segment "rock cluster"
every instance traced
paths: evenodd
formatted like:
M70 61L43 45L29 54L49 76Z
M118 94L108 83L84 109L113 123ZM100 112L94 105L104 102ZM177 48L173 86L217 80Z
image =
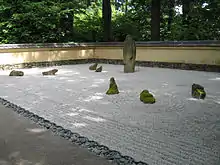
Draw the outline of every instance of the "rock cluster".
M12 70L9 75L10 76L24 76L24 72L22 71ZM58 71L58 69L53 69L48 71L42 72L42 75L55 75Z

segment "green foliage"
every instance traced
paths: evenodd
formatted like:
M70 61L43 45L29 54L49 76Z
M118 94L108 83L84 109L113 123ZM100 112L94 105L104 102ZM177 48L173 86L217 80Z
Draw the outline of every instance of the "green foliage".
M68 14L72 14L74 11L79 12L73 8L75 4L71 2L67 2L63 3L62 2L46 1L39 1L35 2L27 1L18 1L14 4L10 4L8 0L7 2L2 4L0 8L0 43L25 43L30 42L34 43L43 42L64 42L67 37L66 34L66 29L59 25L62 20L63 16L68 16ZM73 24L70 25L73 27Z
M92 42L103 41L103 35L102 4L102 0L47 0L0 0L0 43L40 43L63 42ZM161 36L161 40L220 40L220 0L195 0L190 2L190 10L188 14L187 21L183 22L183 16L173 10L174 12L171 19L170 14L170 8L167 1L161 1L161 26L160 30ZM151 0L112 0L112 37L114 41L124 41L126 35L129 34L136 40L142 41L146 41L150 40L151 32L150 33L151 4ZM182 5L182 0L178 0L175 5ZM173 20L170 25L169 20Z
M88 42L95 41L99 41L103 39L102 26L102 11L101 4L92 3L91 6L90 6L81 13L75 14L74 21L74 25L76 37L76 40L79 41L83 42L84 41Z

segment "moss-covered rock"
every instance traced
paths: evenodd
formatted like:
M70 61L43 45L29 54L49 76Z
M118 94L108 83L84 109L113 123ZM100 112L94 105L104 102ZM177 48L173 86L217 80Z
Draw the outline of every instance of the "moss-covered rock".
M96 70L96 69L98 65L97 63L94 64L89 67L89 70Z
M102 66L101 66L97 68L95 72L102 72Z
M12 70L9 75L10 76L23 76L24 74L24 72L20 71Z
M56 73L57 71L58 73L58 69L54 69L44 72L41 73L44 75L55 75Z
M108 95L119 94L119 91L116 83L114 77L110 78L110 83L108 91L105 93Z
M143 90L140 94L140 101L141 101L146 104L152 104L156 102L156 100L152 94L148 92L150 91L146 90Z
M198 99L205 99L206 95L206 93L203 86L202 86L198 84L193 84L192 87L192 97Z

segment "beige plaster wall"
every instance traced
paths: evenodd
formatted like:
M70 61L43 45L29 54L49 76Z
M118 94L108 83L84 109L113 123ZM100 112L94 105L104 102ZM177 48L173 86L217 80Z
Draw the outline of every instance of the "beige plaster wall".
M177 48L173 47L168 48L164 48L160 47L162 48L150 48L152 49L141 48L137 50L137 60L144 61L150 61L169 62L186 63L201 64L220 65L220 48L211 48L191 47L182 47Z
M137 58L136 56L137 61L150 61L165 62L186 63L201 64L220 65L220 48L214 47L137 47ZM123 52L122 48L115 48L111 47L113 48L97 48L95 52L94 58L115 59L122 59L123 57Z
M75 47L73 48L47 48L25 49L0 49L0 64L7 64L24 63L33 62L54 61L76 59L100 58L101 59L122 59L123 53L122 47ZM137 61L152 61L165 62L188 63L201 64L220 65L220 48L216 47L137 47Z
M55 48L51 49L43 48L45 49L39 48L35 49L14 49L4 50L0 50L0 64L11 64L22 63L35 62L54 61L64 60L79 59L84 59L93 58L94 50L95 49L80 49L76 48L72 49L59 49Z

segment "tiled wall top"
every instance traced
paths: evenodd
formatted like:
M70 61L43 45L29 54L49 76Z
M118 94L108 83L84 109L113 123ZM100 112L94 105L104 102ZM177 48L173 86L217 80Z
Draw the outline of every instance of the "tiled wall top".
M92 42L88 43L37 43L17 44L0 44L0 49L12 49L31 48L64 48L83 47L121 47L123 46L123 42ZM145 42L137 41L136 44L139 47L220 47L220 41L151 41Z

